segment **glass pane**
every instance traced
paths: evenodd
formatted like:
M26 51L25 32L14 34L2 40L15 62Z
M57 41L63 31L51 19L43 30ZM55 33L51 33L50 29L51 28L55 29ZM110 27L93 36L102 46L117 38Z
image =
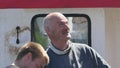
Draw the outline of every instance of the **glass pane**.
M43 21L43 17L39 17L35 19L34 26L34 34L33 38L34 36L34 41L39 43L43 45L43 46L45 49L48 44L48 38L45 32L44 27L42 21Z
M72 27L71 36L72 36L71 40L74 42L83 43L88 44L88 22L86 18L84 17L72 17Z

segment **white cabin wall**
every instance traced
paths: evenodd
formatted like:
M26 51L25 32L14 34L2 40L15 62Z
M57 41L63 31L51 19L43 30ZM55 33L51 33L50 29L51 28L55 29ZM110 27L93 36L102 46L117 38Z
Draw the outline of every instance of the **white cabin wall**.
M106 48L107 52L106 50L107 54L106 52L107 55L107 58L110 63L110 64L112 67L113 68L120 68L120 52L119 54L120 50L119 47L120 49L120 8L106 8L105 11L106 25L105 23L106 27L105 25L106 29L105 32L106 30Z
M105 50L106 48L105 41L106 43L105 38L105 26L104 9L100 8L80 8L82 9L78 8L66 8L54 9L50 8L52 9L0 9L0 38L3 38L1 39L0 40L0 49L1 47L0 56L0 68L4 68L5 66L10 64L10 63L14 61L15 57L11 57L13 58L11 60L10 58L7 51L6 50L6 45L8 46L10 45L11 47L11 45L19 47L20 46L24 44L25 42L30 41L30 31L25 32L20 36L21 40L20 44L18 46L15 42L16 38L15 34L14 35L13 37L11 33L15 33L15 29L17 27L15 26L20 26L22 28L26 27L26 26L30 28L31 22L32 17L37 14L42 13L47 13L56 11L64 13L81 13L79 14L83 13L86 14L90 17L92 25L92 46L98 53L104 57L106 57L106 50ZM7 38L7 40L10 39L10 41L6 41L6 36ZM10 37L9 35L10 33Z
M24 31L22 35L22 36L19 37L20 41L20 44L16 44L16 31L17 33L16 28L18 26L22 27L20 28L23 29L27 27L31 28L30 27L30 24L31 16L26 14L24 11L25 10L19 9L0 9L0 39L1 37L0 42L0 51L1 49L0 54L0 68L5 68L6 65L8 65L14 61L15 57L15 56L14 54L10 54L11 52L14 53L13 51L9 51L8 47L10 47L8 46L12 47L12 49L14 49L13 47L15 46L19 47L25 43L25 42L30 41L30 30Z

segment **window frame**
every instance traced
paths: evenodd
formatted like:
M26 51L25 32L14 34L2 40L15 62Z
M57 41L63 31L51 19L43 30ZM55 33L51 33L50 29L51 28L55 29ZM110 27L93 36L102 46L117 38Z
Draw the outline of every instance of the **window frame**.
M73 17L71 16L76 17L85 17L88 21L88 44L91 48L92 47L91 34L91 22L90 17L86 14L74 14L68 13L70 14L62 14L65 15L67 17ZM34 25L35 27L34 23L35 19L39 17L44 17L48 14L38 14L34 16L33 16L31 20L31 41L34 41L35 34L33 33L35 33L34 30Z

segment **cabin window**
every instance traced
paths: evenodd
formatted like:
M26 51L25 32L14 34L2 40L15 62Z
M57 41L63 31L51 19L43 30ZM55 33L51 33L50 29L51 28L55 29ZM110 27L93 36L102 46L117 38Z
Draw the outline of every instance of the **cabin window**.
M88 44L90 47L91 45L91 21L88 15L84 14L63 14L67 17L71 31L71 41L74 42ZM42 44L44 48L47 48L47 46L50 42L50 40L47 35L44 29L43 21L44 17L48 14L39 14L37 15L36 15L32 18L31 23L31 41L32 41Z

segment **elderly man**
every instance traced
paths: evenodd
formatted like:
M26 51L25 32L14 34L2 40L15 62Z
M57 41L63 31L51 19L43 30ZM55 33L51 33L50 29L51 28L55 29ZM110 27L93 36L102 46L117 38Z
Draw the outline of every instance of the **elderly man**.
M57 12L53 12L49 14L44 18L44 26L45 30L49 37L51 41L50 47L47 50L47 52L49 56L51 61L50 62L46 67L47 68L110 68L109 64L92 48L85 44L77 43L72 43L70 40L71 37L70 32L70 27L69 27L67 18L61 13Z

